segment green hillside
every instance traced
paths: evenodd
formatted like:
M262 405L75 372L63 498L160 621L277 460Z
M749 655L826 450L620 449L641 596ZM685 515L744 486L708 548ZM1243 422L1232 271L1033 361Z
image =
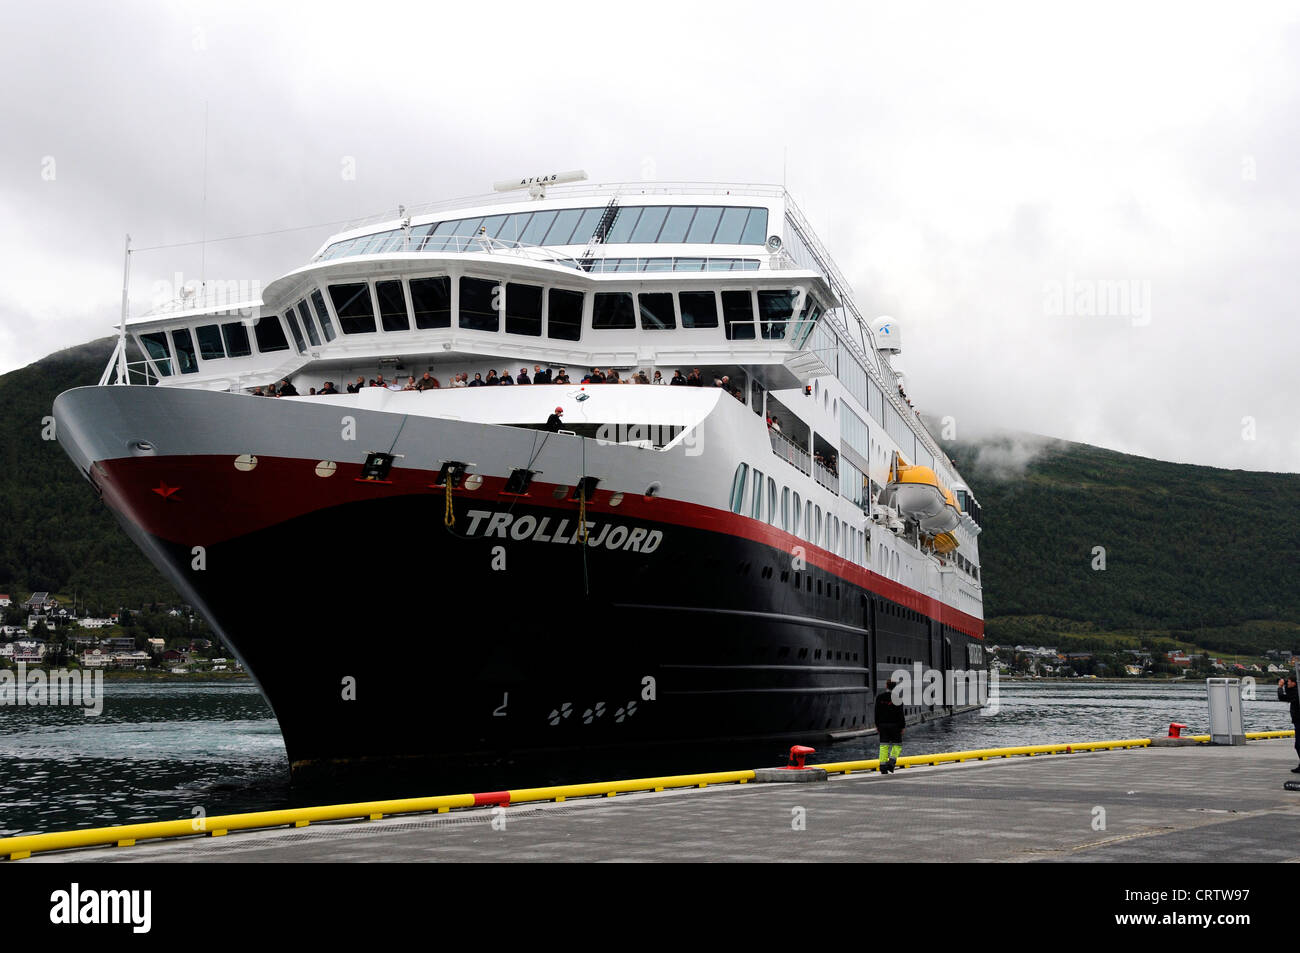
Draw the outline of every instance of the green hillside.
M980 540L988 634L993 641L1049 644L1086 650L1116 644L1118 634L1147 640L1162 636L1224 652L1253 653L1265 648L1290 649L1300 645L1300 586L1294 585L1300 565L1300 475L1229 470L1164 462L1079 444L1012 434L975 444L950 444L945 447L979 498L985 518ZM1093 570L1094 548L1105 548L1105 571ZM1022 466L1005 464L1033 453Z
M1083 445L1014 434L946 448L981 501L985 527L980 539L989 637L994 641L1054 644L1065 648L1092 649L1164 638L1204 646L1216 652L1256 653L1264 648L1300 648L1300 586L1293 585L1300 568L1300 477L1167 463ZM112 350L111 338L63 351L0 379L0 591L20 597L37 588L77 597L94 611L180 599L123 533L57 444L41 439L42 421L60 391L97 381ZM1106 571L1091 569L1096 545L1106 548Z
M43 419L50 414L54 397L68 388L97 383L112 351L113 339L104 339L50 355L43 360L0 377L0 532L0 591L24 598L31 590L46 590L77 597L82 606L109 613L121 605L134 607L153 602L179 603L180 597L125 535L56 441L42 440Z

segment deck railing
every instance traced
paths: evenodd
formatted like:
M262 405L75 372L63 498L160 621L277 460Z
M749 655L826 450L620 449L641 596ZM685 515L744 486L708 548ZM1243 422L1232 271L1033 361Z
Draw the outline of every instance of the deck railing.
M812 473L811 458L808 452L794 443L777 430L769 428L769 435L774 454L797 468L807 475Z

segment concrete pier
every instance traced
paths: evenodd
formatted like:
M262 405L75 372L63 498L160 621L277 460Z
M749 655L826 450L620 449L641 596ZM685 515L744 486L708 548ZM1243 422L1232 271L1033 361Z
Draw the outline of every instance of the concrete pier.
M1300 840L1289 834L1300 821L1300 793L1283 789L1297 763L1292 740L1283 738L1234 747L1150 747L909 767L889 776L864 771L804 784L741 784L475 808L443 814L418 814L373 820L343 821L144 843L133 846L38 854L21 863L104 862L574 861L754 861L1231 862L1300 861Z

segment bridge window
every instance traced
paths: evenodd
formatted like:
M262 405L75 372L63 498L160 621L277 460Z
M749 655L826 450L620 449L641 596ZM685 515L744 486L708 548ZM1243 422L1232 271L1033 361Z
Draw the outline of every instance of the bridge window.
M380 314L380 326L384 332L399 332L409 330L409 319L401 280L387 280L375 282L375 292Z
M461 277L459 282L460 292L459 326L466 329L494 332L498 331L500 323L497 305L500 285L495 282L479 278Z
M284 333L283 328L277 317L269 316L260 319L254 327L259 353L269 353L288 349L289 345Z
M242 357L251 355L251 347L246 326L241 322L230 322L222 325L222 332L228 356L233 357Z
M510 333L537 336L541 336L542 314L542 288L538 286L511 283L506 286L506 332Z
M790 291L761 291L757 293L760 318L760 332L763 339L785 339L788 324L794 313L794 293Z
M683 242L696 211L695 207L689 206L677 206L669 210L663 227L659 235L659 241L667 243L679 243Z
M748 340L755 338L754 315L751 293L747 291L721 291L723 315L727 339Z
M167 345L165 332L153 332L139 336L144 349L157 368L161 376L171 376L172 372L170 353Z
M733 208L724 211L713 239L715 243L734 244L739 243L744 229L745 223L751 210L746 208Z
M571 244L586 244L594 235L604 210L600 208L584 209L570 240Z
M636 325L635 315L631 293L596 293L594 297L593 318L592 324L594 329L634 329Z
M718 324L717 300L713 291L705 292L679 292L679 299L683 328L716 328Z
M416 327L420 329L447 328L451 327L451 290L449 276L425 278L415 278L408 281L414 313Z
M329 286L330 295L343 333L348 334L372 333L376 331L373 303L369 283L360 283L333 285Z
M521 236L520 241L527 244L540 244L558 215L555 210L536 212Z
M550 289L548 299L548 337L556 339L576 341L580 339L583 304L583 293L562 289Z
M313 347L319 347L321 343L320 337L310 313L309 308L305 299L298 301L297 308L301 318L303 326L306 331L308 339Z
M673 303L673 295L669 292L661 293L642 293L638 295L642 330L674 329L676 325Z
M445 248L448 240L458 222L453 220L439 223L433 230L425 242L421 250L426 251L440 251Z
M200 326L196 330L200 355L203 360L211 360L220 359L226 356L221 338L219 326L215 325Z
M697 210L686 238L687 243L711 243L723 210L719 207L702 207Z
M284 316L289 326L296 348L300 354L306 351L306 346L304 338L296 315L292 309L286 311Z
M551 227L542 241L545 245L568 245L583 213L582 209L567 209L558 212Z
M740 240L740 244L764 244L767 236L768 209L764 208L751 208Z
M740 463L735 471L731 496L731 507L734 513L739 514L744 504L746 483L748 472L748 464Z
M669 209L663 206L645 208L639 219L636 227L633 231L630 239L632 243L652 243L656 241Z
M336 333L322 294L318 289L311 292L311 300L325 338L326 342L330 342L335 339Z
M605 238L605 243L624 243L628 241L642 211L640 207L622 207L617 210L614 222Z
M193 342L189 329L178 329L171 332L174 350L179 370L181 374L195 373L199 371Z

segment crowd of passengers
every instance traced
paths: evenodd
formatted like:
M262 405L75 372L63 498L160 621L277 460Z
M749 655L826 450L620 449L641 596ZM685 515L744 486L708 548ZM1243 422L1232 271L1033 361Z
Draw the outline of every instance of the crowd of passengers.
M512 376L507 370L499 374L496 369L490 369L485 380L481 373L475 372L471 381L467 372L455 374L448 386L452 388L507 385L572 384L565 368L554 369L535 364L531 376L526 367L521 367L517 376ZM660 371L655 370L651 379L644 370L631 371L625 378L613 367L604 370L595 366L579 380L579 384L639 384L650 385L705 386L705 380L699 368L695 368L686 376L678 368L670 380L665 380ZM346 393L355 394L368 387L407 391L423 391L443 388L440 380L427 371L419 379L410 374L404 384L399 381L387 382L382 373L369 380L362 374L346 386ZM273 397L300 396L293 384L286 379L278 383L255 388L251 395ZM740 388L733 386L728 375L713 379L711 386L723 389L743 403L744 395ZM309 396L340 394L333 381L325 381L320 389L310 387Z

